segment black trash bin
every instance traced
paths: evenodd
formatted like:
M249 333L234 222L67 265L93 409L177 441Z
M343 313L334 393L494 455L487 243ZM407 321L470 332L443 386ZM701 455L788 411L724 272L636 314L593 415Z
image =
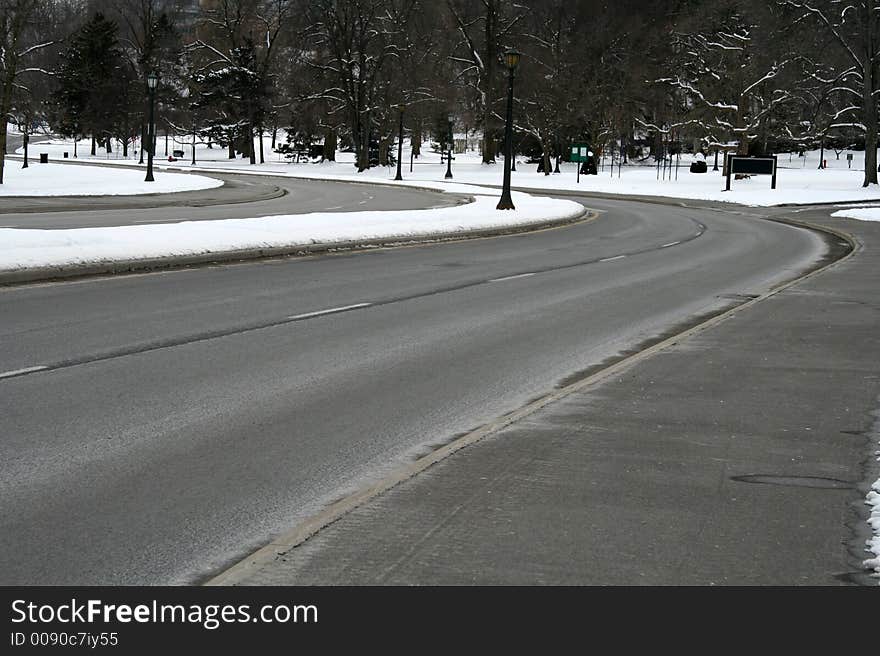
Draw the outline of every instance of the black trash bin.
M49 157L48 153L40 153L39 158L39 163L44 164L48 163L48 157Z
M63 158L65 158L65 159L69 157L69 155L68 151L64 151L63 154Z
M707 163L703 160L699 160L691 163L690 168L690 173L707 173Z

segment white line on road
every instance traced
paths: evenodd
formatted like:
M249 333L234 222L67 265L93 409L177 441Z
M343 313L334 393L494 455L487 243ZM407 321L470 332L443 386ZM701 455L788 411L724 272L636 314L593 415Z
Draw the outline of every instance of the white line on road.
M349 310L372 306L372 303L359 303L361 304L356 304L307 313L291 316L287 318L291 320L296 320L321 316L343 312Z
M676 241L666 244L662 245L661 248L665 248L680 244L682 242L678 241Z
M331 207L325 208L326 211L342 209L345 207L343 206L333 206L335 207Z
M29 367L0 373L0 379L13 377L26 374L35 372L47 369L47 366L40 365L40 366Z
M536 275L535 271L530 273L527 273L508 276L494 279L490 279L489 282L498 282L528 277Z
M599 262L610 262L616 260L622 259L628 257L625 255L620 255L618 256L612 257L599 260Z

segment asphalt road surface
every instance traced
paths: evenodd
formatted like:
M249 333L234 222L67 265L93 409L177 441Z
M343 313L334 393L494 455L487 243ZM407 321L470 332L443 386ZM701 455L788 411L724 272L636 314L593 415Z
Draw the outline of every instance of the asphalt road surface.
M738 212L583 199L602 212L595 221L533 234L314 258L288 259L0 289L0 584L151 584L196 582L210 576L334 500L461 433L503 415L572 376L661 333L795 276L825 255L827 245L816 234ZM348 193L386 196L386 190L356 187Z

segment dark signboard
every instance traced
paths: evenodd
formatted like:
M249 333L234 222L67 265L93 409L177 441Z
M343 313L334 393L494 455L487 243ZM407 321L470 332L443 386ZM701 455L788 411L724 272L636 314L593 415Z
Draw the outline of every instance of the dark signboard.
M772 158L756 158L732 157L730 162L731 166L731 173L736 174L773 175L775 168L775 160Z
M726 190L729 191L731 187L731 176L734 174L757 175L772 175L771 188L775 190L776 186L777 156L765 157L751 157L729 156L728 163L726 181Z

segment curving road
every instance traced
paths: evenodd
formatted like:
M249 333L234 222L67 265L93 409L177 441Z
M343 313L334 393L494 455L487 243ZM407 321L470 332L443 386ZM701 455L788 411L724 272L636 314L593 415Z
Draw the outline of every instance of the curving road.
M0 299L0 584L129 584L186 583L203 579L342 495L456 435L513 410L571 376L697 316L728 306L743 295L757 294L811 266L827 252L823 240L811 232L724 210L587 199L582 202L602 212L597 220L559 229L509 237L313 258L289 259L3 289ZM392 190L365 188L389 203Z
M341 183L279 177L212 173L208 176L224 180L223 186L213 190L139 196L95 197L3 197L0 228L22 228L53 229L118 226L205 220L252 218L263 216L327 212L343 212L377 210L409 210L454 205L463 201L461 196L400 187L390 190L372 185Z

